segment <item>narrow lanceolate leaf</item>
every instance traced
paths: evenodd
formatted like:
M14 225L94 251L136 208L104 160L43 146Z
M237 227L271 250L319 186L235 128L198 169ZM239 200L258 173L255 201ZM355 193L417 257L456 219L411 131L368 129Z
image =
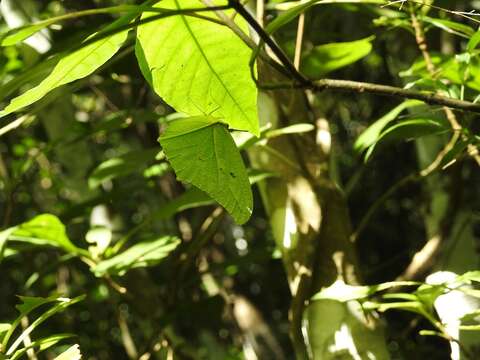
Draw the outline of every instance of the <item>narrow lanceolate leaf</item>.
M105 37L67 55L60 60L49 75L38 85L12 100L8 106L0 113L0 117L17 111L34 103L42 98L51 91L60 86L88 76L109 60L120 48L126 39L128 30L125 30L113 35ZM115 28L130 21L132 15L126 15L110 25L104 31Z
M222 120L234 129L245 130L258 136L259 130L256 101L257 93L255 84L251 78L249 64L251 50L228 28L212 22L189 16L180 15L166 18L140 26L138 30L136 53L142 68L143 73L152 85L157 94L178 111L192 116L208 114ZM162 8L177 9L198 8L201 3L196 0L164 0L159 4ZM237 17L240 26L247 26Z
M311 78L318 79L328 73L349 65L367 56L372 51L372 45L371 43L374 37L369 37L363 39L350 42L332 43L317 46L313 48L303 57L302 64L302 71Z
M152 241L146 241L138 243L134 245L120 254L108 259L102 261L92 268L92 270L97 276L112 275L123 275L129 270L135 268L153 266L159 263L165 258L180 244L180 240L177 237L166 236Z
M176 173L179 180L191 183L205 192L218 202L231 214L235 221L241 224L247 221L251 215L253 201L248 176L239 152L232 138L225 125L217 122L213 118L200 116L172 121L165 132L160 138L160 142L168 159Z

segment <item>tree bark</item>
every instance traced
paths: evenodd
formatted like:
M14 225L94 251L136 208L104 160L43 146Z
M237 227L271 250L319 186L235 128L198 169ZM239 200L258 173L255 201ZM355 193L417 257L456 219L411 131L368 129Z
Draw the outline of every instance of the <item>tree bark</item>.
M269 216L276 244L281 251L292 296L290 312L291 336L297 359L327 360L332 359L389 359L383 334L377 319L367 319L355 303L344 303L334 300L327 300L311 302L310 298L319 291L335 284L357 284L357 264L354 243L350 240L351 229L347 206L343 194L330 178L328 168L330 145L330 136L327 120L312 110L306 93L300 90L289 89L266 92L259 94L259 112L262 126L270 123L274 129L297 123L314 122L317 131L302 135L284 136L269 140L267 144L250 149L249 156L253 167L271 171L279 175L260 184L260 191ZM275 76L268 70L259 65L260 80L271 83Z

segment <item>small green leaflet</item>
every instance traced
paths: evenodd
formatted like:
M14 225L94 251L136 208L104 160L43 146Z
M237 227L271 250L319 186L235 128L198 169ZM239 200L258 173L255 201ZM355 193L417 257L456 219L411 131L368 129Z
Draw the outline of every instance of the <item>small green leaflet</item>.
M231 30L224 26L198 18L180 15L141 25L138 29L136 53L143 74L152 85L156 93L179 112L193 116L209 114L224 121L233 129L244 130L259 135L259 125L257 111L257 88L250 75L249 63L251 51ZM200 3L196 0L163 0L158 6L169 9L198 8ZM237 16L236 20L241 27L246 29L246 24ZM152 15L147 13L144 18Z
M96 276L113 275L123 275L130 269L140 267L152 266L157 264L166 257L180 244L180 240L175 237L166 236L153 241L146 241L135 244L123 252L108 259L102 261L92 268L92 270Z
M176 173L179 180L193 184L217 201L230 213L237 223L241 224L247 221L252 213L253 201L250 185L246 170L240 154L232 138L225 125L210 117L200 116L198 117L185 118L172 121L165 132L160 138L160 142L169 161Z
M51 91L60 86L88 76L109 60L120 48L127 38L128 30L124 30L116 34L103 38L67 55L60 60L49 75L38 85L19 96L13 99L10 103L0 114L2 116L18 111L34 103L42 98ZM126 15L115 22L102 31L107 31L127 23L131 20L132 15ZM99 33L92 35L95 36Z
M351 64L365 57L371 52L372 48L371 42L375 37L369 37L360 40L349 42L333 43L316 46L306 53L302 61L302 71L308 76L314 79L318 79L328 73Z

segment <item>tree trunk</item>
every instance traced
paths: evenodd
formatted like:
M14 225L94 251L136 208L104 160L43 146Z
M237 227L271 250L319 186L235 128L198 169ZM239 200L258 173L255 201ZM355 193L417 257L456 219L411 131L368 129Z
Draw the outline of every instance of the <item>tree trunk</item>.
M330 136L327 120L313 113L305 93L294 89L274 91L260 94L259 99L260 120L262 125L271 124L274 129L297 123L313 122L317 130L304 135L286 136L270 139L266 145L258 146L248 152L253 167L272 171L280 176L264 181L260 186L261 194L270 219L272 229L276 243L281 252L292 296L290 312L291 336L297 359L389 359L383 334L376 319L367 319L355 303L343 303L335 300L309 301L313 294L333 285L357 284L357 267L354 243L350 239L351 229L347 206L343 194L330 178L328 168L330 145ZM272 82L273 76L260 67L261 81Z

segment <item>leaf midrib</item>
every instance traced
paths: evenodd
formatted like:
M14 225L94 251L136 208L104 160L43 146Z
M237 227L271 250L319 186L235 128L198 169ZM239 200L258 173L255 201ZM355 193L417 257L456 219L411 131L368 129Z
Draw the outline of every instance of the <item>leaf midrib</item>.
M230 92L226 85L224 83L221 78L212 66L204 51L202 47L195 36L189 24L184 15L180 15L181 18L188 32L192 38L201 55L214 75L225 90L234 103L236 107L240 110L242 114L247 121L249 125L252 125L248 116L243 109L238 103L235 98ZM180 4L179 4L178 0L174 0L177 10L181 10Z

